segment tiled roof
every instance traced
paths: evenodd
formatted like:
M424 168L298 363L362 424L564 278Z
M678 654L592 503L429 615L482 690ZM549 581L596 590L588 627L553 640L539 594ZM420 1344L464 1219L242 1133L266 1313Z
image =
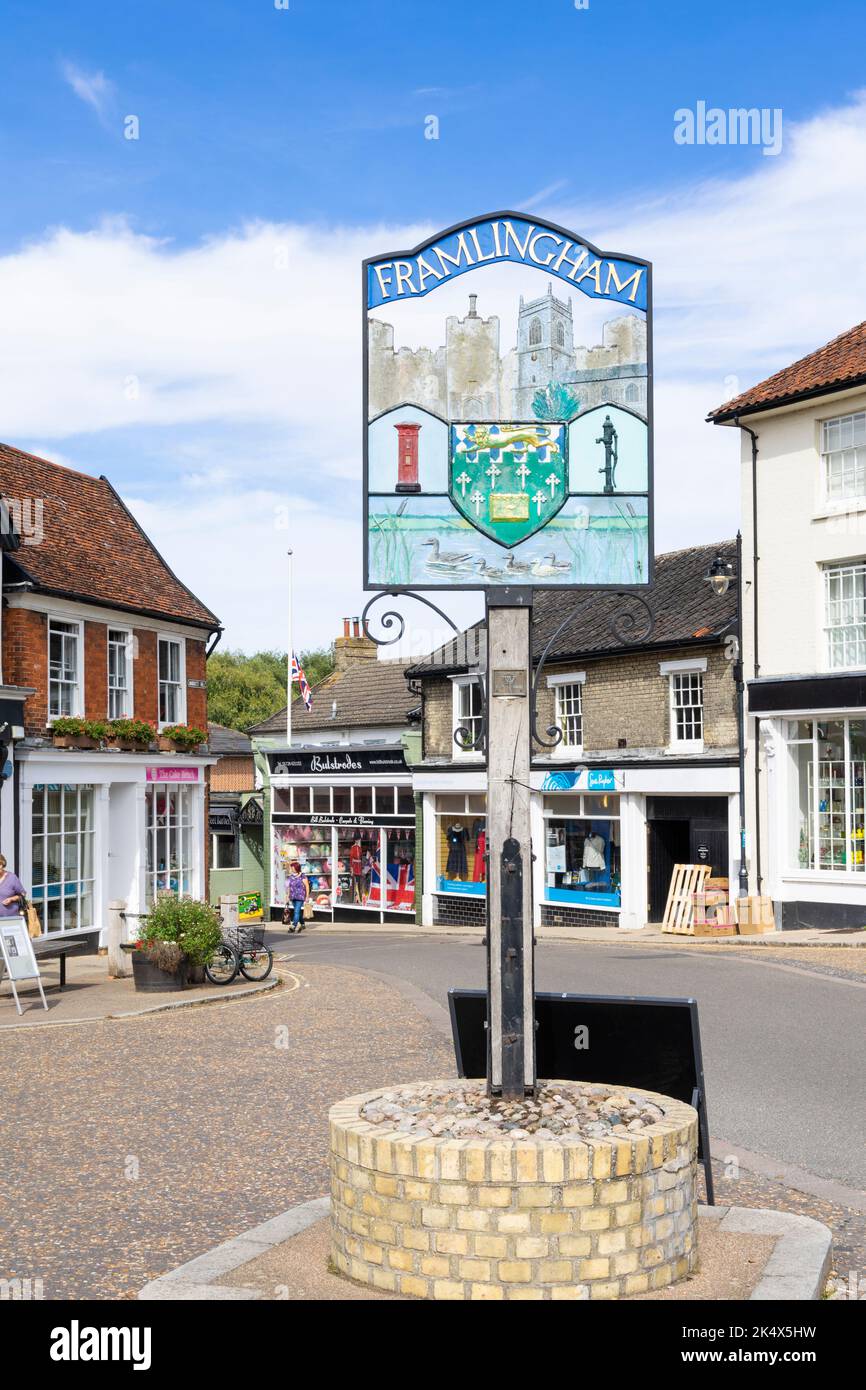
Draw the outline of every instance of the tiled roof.
M332 726L395 726L402 729L408 722L410 712L419 706L419 696L410 692L404 674L411 662L403 660L373 660L356 661L343 675L332 674L313 688L313 709L308 713L302 702L295 700L292 707L293 739L302 740L305 730L319 730ZM284 708L250 730L251 735L285 733L286 713Z
M710 412L708 419L720 424L739 414L751 413L813 395L844 389L866 381L866 322L862 322L811 353Z
M43 539L37 544L21 544L12 561L41 591L185 622L214 631L221 625L213 613L174 575L106 478L84 474L0 443L0 495L12 499L40 499L43 505Z
M645 594L654 616L652 631L645 636L645 607L627 595L604 591L565 593L552 590L539 591L534 599L532 636L533 660L537 659L569 612L575 614L571 623L552 644L546 661L614 653L636 648L659 648L716 642L732 628L736 613L736 587L732 584L724 596L716 596L704 578L717 553L733 564L737 552L734 540L699 546L657 555L654 582ZM483 646L484 627L478 624L408 669L407 676L415 677L461 671L477 665ZM629 632L628 615L632 615L638 627ZM615 622L624 640L618 640Z
M211 753L221 755L252 755L251 739L246 733L214 723L208 722L208 748Z

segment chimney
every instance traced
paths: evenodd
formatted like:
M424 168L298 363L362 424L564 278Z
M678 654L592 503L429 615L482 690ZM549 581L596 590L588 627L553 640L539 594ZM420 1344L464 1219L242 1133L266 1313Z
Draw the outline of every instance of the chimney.
M362 634L360 617L343 619L343 635L334 641L335 672L341 676L360 662L377 660L377 645L372 639Z

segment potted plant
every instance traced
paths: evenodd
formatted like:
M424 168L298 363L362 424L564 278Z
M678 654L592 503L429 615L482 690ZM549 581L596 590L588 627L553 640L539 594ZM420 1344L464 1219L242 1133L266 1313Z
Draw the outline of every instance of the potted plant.
M197 727L184 724L165 726L159 733L159 746L162 751L171 751L192 752L207 741L207 732Z
M141 922L139 937L132 955L133 973L136 990L145 992L181 990L204 980L204 965L211 959L221 939L220 919L216 910L204 902L162 893Z
M106 746L116 748L122 751L141 751L146 749L156 740L156 731L153 725L143 720L137 719L126 718L111 720L107 727Z
M54 719L50 728L54 747L88 749L98 747L101 739L107 731L107 725L99 721L86 720L80 717L65 716Z

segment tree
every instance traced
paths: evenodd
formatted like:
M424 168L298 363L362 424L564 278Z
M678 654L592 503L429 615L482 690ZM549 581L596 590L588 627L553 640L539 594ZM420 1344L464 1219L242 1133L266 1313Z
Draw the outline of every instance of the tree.
M576 414L579 407L579 400L564 384L551 381L546 388L535 392L532 403L533 413L538 420L551 421L568 421Z
M287 658L285 652L267 651L249 655L237 650L216 651L208 662L208 717L211 722L245 731L286 707ZM301 652L298 659L312 687L332 671L334 665L332 648L321 648ZM297 683L293 688L293 699L300 698Z

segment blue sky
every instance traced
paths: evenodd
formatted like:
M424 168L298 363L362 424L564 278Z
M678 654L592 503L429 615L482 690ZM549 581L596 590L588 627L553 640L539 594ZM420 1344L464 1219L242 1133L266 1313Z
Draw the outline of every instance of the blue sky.
M863 318L862 238L866 136L862 67L866 14L859 0L701 6L683 1L591 0L586 11L565 0L388 3L381 0L288 0L191 0L132 4L6 0L0 90L0 278L7 328L0 350L0 437L83 468L110 474L186 580L225 618L231 645L279 645L282 555L290 539L302 554L308 592L299 592L298 636L306 644L330 638L341 615L359 610L358 260L470 215L513 205L562 222L600 244L656 261L660 547L716 538L737 523L736 441L702 425L705 409ZM782 108L786 141L777 159L754 147L680 147L673 140L674 111L698 103ZM819 287L813 270L817 244L843 273ZM226 554L252 566L253 579L231 583ZM423 138L429 115L439 118L439 140ZM138 140L123 137L129 116L139 120Z

